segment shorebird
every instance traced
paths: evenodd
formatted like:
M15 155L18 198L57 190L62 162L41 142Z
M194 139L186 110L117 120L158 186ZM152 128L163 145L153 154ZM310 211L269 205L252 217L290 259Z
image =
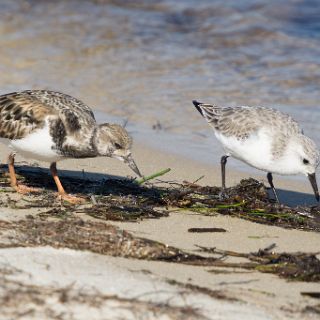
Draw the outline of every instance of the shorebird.
M59 179L56 166L57 161L70 158L91 158L100 156L116 158L126 163L137 175L142 176L133 159L131 153L132 140L125 129L119 125L106 123L98 125L91 109L81 101L71 96L57 92L45 90L28 90L26 91L9 93L0 96L0 140L13 150L8 159L8 165L11 185L17 192L24 193L40 191L17 183L14 167L14 157L17 152L24 157L51 163L50 170L60 195L65 200L76 203L84 200L73 196L66 193Z
M316 169L319 164L320 158L319 151L313 140L303 134L303 132L298 123L288 115L272 108L242 106L236 107L221 107L193 101L194 106L207 121L214 131L216 137L224 148L225 154L221 158L222 194L224 193L226 188L225 181L225 167L229 156L233 157L242 161L253 167L267 172L267 178L277 203L279 200L276 190L274 186L272 173L283 175L305 174L309 178L317 201L319 201L319 194L316 179Z

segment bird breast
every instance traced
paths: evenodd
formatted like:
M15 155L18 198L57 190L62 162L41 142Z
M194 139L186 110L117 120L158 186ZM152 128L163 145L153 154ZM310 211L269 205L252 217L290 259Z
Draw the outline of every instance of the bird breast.
M46 120L44 127L35 130L24 137L20 139L15 140L11 140L8 145L12 149L17 152L24 157L29 158L35 159L40 161L51 162L55 162L60 160L64 157L55 149L55 144L50 134L50 130L48 120Z
M290 154L288 146L284 146L283 152L280 154L276 154L273 152L274 146L277 141L278 137L269 133L271 132L269 131L261 129L248 137L247 139L237 139L236 137L226 136L216 131L215 134L217 138L222 144L227 154L244 162L257 169L282 175L293 175L301 173L301 167L297 162L295 157Z
M273 172L274 161L271 150L272 144L272 140L269 135L261 130L251 135L245 139L239 139L235 137L230 136L226 136L216 131L215 134L217 138L222 144L227 154L244 162L252 166L261 170Z

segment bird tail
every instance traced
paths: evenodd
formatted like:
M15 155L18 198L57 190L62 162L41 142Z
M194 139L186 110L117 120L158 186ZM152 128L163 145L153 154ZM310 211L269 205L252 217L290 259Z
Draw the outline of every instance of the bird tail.
M201 107L199 106L203 104L195 100L192 101L192 102L201 115L204 116L201 108Z
M192 102L201 115L210 123L214 121L219 114L220 107L208 104L201 103L195 100L192 101Z

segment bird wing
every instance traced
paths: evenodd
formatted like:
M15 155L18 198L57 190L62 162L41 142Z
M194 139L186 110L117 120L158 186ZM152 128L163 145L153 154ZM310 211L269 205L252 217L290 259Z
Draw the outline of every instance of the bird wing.
M23 92L33 97L57 111L58 114L63 123L67 133L72 134L78 132L81 128L86 127L90 127L96 125L96 121L93 113L91 109L85 104L81 101L69 95L57 92L45 90L30 90Z
M45 123L45 119L47 115L53 115L56 113L53 109L27 94L14 92L0 96L0 138L17 139L21 139L34 130L43 127Z
M264 128L272 134L272 133L286 137L302 132L299 124L288 115L277 110L269 108L259 107L249 107L245 106L237 107L225 107L225 108L213 105L200 103L196 101L193 101L194 105L201 114L214 129L226 136L233 136L240 140L246 139L251 135L255 133L262 128Z

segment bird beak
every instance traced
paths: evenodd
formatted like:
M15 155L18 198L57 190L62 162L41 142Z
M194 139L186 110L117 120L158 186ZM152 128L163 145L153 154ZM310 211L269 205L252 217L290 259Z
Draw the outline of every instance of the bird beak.
M319 202L320 197L319 196L318 185L317 187L316 177L315 173L311 174L308 174L308 177L313 189L315 196L316 200Z
M123 157L124 163L126 163L139 177L143 177L138 168L131 155L131 154L125 157Z

